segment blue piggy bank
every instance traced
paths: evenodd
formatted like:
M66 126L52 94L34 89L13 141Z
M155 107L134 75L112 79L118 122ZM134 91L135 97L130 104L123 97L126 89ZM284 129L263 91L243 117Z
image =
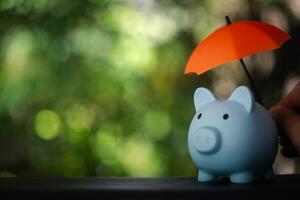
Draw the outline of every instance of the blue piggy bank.
M213 94L206 88L199 88L195 91L194 98L196 113L190 125L188 136L188 144L189 152L193 161L199 170L198 181L203 182L213 181L218 177L229 177L231 182L236 183L249 183L256 179L269 179L273 177L273 171L272 166L277 152L278 144L278 135L276 125L270 113L262 106L255 102L252 92L247 86L241 86L236 88L227 101L221 101L215 98Z

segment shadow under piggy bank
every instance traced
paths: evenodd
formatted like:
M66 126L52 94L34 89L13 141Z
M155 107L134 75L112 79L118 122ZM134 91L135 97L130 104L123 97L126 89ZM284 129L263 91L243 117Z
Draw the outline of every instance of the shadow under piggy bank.
M276 125L270 113L262 106L255 102L252 92L247 86L241 86L236 88L227 101L221 101L215 98L213 94L206 88L198 88L195 92L194 97L194 101L196 112L190 126L188 136L188 146L191 157L193 161L199 170L198 181L203 182L208 182L213 181L222 177L229 177L230 181L234 183L249 183L258 179L272 179L273 175L272 165L276 156L278 145L278 135Z

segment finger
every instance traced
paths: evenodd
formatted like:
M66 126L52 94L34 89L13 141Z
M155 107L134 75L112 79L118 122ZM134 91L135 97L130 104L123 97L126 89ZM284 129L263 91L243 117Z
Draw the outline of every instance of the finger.
M279 126L281 128L282 128L296 149L299 154L300 150L300 115L292 110L282 106L278 106L276 107L271 109L271 112L275 120Z
M282 106L275 106L271 108L269 109L271 110L269 110L271 114L276 122L278 121L278 118L279 112Z
M281 105L293 110L299 110L300 108L300 81L299 81L289 94L282 99L279 103L279 105Z
M273 118L276 122L277 127L278 131L278 135L280 136L284 135L286 136L285 132L284 134L285 130L283 128L278 126L280 124L276 121L278 121L278 115L280 107L281 106L275 106L271 108L270 107L270 112Z
M282 147L280 151L283 156L290 158L298 157L299 155L297 151L295 149L289 138L287 136L284 129L278 126L279 136L279 142ZM280 109L281 108L277 106L270 109L270 111L273 116L273 118L278 120L278 114Z

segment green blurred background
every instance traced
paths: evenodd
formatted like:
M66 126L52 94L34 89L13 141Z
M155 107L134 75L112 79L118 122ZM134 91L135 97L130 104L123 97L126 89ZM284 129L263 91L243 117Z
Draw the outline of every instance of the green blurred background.
M223 1L213 0L200 1L192 0L179 1L129 0L85 0L0 0L0 172L0 176L78 177L109 176L192 176L196 174L196 169L192 163L187 150L187 133L190 121L194 113L193 102L193 91L200 86L208 87L220 98L226 98L236 86L248 83L238 63L230 63L199 76L183 74L184 67L195 46L208 34L224 24L224 15L230 15L232 20L261 20L275 25L291 34L294 39L279 50L260 54L246 58L247 63L267 107L273 105L292 88L299 79L299 58L300 0L283 1L275 0L258 1L236 0Z

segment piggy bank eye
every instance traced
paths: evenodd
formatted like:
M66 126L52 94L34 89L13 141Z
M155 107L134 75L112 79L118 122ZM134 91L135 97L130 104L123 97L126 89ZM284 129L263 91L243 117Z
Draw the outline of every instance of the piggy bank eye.
M226 112L223 116L223 119L226 120L230 117L229 116Z
M200 119L202 115L202 113L199 113L198 117L196 118Z

